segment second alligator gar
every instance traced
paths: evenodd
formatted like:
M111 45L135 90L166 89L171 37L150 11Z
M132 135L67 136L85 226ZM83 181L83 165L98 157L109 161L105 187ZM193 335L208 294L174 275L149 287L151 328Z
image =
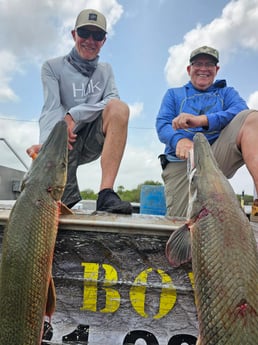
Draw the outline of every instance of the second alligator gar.
M193 168L189 175L189 201L186 225L172 233L167 243L166 254L172 266L178 266L192 258L192 265L194 277L194 287L199 326L199 332L198 345L258 345L258 261L257 246L253 231L249 221L241 207L236 195L227 179L220 170L213 155L210 145L203 134L199 133L194 136L194 160Z

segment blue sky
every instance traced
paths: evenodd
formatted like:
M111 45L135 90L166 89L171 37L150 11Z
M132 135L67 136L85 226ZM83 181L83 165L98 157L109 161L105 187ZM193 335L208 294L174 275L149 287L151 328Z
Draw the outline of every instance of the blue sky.
M1 30L0 71L0 138L4 137L15 149L28 166L31 160L25 154L26 147L38 142L38 120L43 102L40 75L40 66L46 59L65 54L70 51L73 44L70 32L73 27L77 15L83 8L96 8L106 15L108 23L108 38L100 54L100 59L112 64L121 98L129 104L131 111L127 146L115 187L122 185L127 189L135 188L146 180L161 181L161 171L157 157L163 150L163 146L158 140L155 130L155 120L163 95L169 87L178 86L188 81L186 70L190 52L201 45L211 45L220 51L220 70L217 78L225 78L230 86L234 86L251 107L258 108L258 38L257 34L258 12L258 0L242 0L238 1L208 0L88 0L61 1L57 0L0 0L0 26ZM99 161L80 167L78 174L81 189L89 188L97 192L100 180ZM244 190L248 195L253 193L253 184L246 168L242 168L230 181L237 194ZM1 163L15 168L24 169L1 141Z

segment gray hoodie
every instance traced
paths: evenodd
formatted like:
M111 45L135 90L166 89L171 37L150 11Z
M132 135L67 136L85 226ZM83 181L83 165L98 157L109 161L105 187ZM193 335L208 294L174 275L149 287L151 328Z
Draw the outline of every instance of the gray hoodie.
M77 71L67 60L65 56L61 56L47 61L43 64L41 73L44 96L44 103L39 121L40 135L39 142L42 143L46 140L51 130L57 122L63 119L65 115L69 112L76 123L75 132L82 128L83 124L95 120L100 114L110 99L119 98L118 91L116 87L113 72L109 63L98 63L97 67L90 79Z

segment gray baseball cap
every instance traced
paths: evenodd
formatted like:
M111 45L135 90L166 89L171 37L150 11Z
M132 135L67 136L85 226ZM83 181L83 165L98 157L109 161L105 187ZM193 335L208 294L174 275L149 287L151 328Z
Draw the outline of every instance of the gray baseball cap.
M77 17L75 25L75 30L81 27L89 25L97 27L101 29L106 32L106 20L105 16L101 13L93 9L84 9L86 10L82 10Z
M203 46L198 48L194 50L193 50L190 56L190 62L191 62L199 55L203 54L211 56L212 58L216 60L216 62L219 62L219 54L218 50L215 49L211 47L205 46Z

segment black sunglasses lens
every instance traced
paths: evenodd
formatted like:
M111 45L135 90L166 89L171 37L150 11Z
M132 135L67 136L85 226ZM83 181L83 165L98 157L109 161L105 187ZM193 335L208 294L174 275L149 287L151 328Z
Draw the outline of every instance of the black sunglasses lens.
M102 31L95 31L97 32L92 32L92 36L94 40L98 41L102 41L104 38L106 33Z
M102 41L104 38L106 34L104 31L93 31L86 29L82 28L78 28L77 30L77 34L82 38L87 39L91 36L96 41Z
M77 31L78 36L82 38L86 38L85 39L89 38L90 34L91 34L89 30L85 30L85 29L78 28Z

